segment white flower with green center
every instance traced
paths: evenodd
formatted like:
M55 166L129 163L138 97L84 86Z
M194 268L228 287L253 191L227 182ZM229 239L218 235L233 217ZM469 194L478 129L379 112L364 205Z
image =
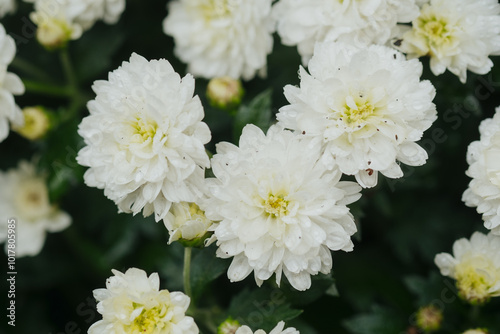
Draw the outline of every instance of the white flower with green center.
M137 54L133 54L129 62L125 62L116 70L110 73L108 81L95 81L93 88L97 95L95 99L87 104L91 115L84 118L79 128L79 134L84 138L86 146L79 152L77 160L81 165L91 167L85 174L85 181L88 186L104 189L105 195L116 203L121 211L136 214L142 210L146 217L154 212L157 221L164 218L173 202L193 202L203 195L204 183L204 169L209 167L209 159L203 146L210 141L210 130L202 120L205 114L198 96L193 97L194 89L194 79L190 74L181 79L166 59L148 61Z
M14 97L14 95L20 95L24 93L25 89L24 85L17 75L7 71L7 68L14 58L16 51L16 46L13 38L6 34L6 32L2 24L0 24L0 142L6 139L9 133L10 123L16 126L23 126L23 116L21 110L16 104Z
M485 235L479 232L475 232L472 236L470 240L463 238L456 241L453 246L453 255L446 253L441 253L435 256L435 264L440 268L441 274L455 279L459 295L464 299L473 304L486 302L491 297L500 296L500 237L496 236L491 233Z
M8 14L15 12L17 6L15 0L0 0L0 18L4 17L7 13Z
M212 227L218 244L217 256L223 258L233 258L227 274L231 281L241 281L253 271L256 282L260 285L274 274L279 285L283 273L293 287L299 290L307 290L311 284L311 275L330 272L332 265L331 250L352 251L353 245L350 237L356 232L356 226L346 205L356 201L360 196L360 186L353 182L338 182L342 174L336 169L329 171L320 160L320 147L309 140L276 126L271 127L266 135L254 125L247 125L243 130L238 147L226 142L217 144L217 153L212 160L213 171L216 177L207 181L210 193L208 202L202 203L207 218L219 222Z
M285 324L284 321L280 321L274 329L269 332L269 334L300 334L300 332L294 328L292 327L284 329ZM265 330L260 329L254 332L247 326L242 326L236 330L235 334L266 334Z
M12 169L6 172L0 172L0 242L5 242L7 238L7 224L10 219L16 219L16 257L29 256L35 256L42 250L45 240L47 232L58 232L68 227L71 222L71 217L66 213L60 210L57 206L50 203L47 185L44 177L36 173L35 166L26 162L20 162L18 169ZM8 244L6 243L5 247L7 251Z
M412 57L430 56L430 64L432 72L436 75L444 73L446 69L458 76L461 81L465 83L468 70L480 74L487 74L493 65L488 56L500 54L500 5L497 0L476 1L472 0L432 0L428 3L423 5L420 16L412 22L412 28L402 35L402 44L400 49Z
M324 151L322 160L330 169L337 165L343 173L355 176L357 181L364 187L374 187L377 183L378 171L390 178L397 178L403 175L398 161L413 166L424 165L428 154L415 142L421 139L423 132L428 129L436 118L436 110L432 101L436 91L429 81L420 81L422 66L418 60L407 61L401 53L386 47L374 45L367 48L360 49L348 44L326 42L317 44L314 55L308 66L310 74L300 67L300 87L288 85L284 88L284 93L290 104L281 108L277 116L279 123L285 127L312 138Z
M273 6L273 15L278 23L277 30L284 45L297 46L304 64L310 59L313 53L315 43L331 40L355 44L357 46L367 46L373 44L383 45L389 41L398 23L409 23L419 15L419 9L414 0L285 0L280 0Z
M175 54L184 62L188 64L188 71L195 76L203 77L208 79L226 76L237 79L251 80L257 73L262 75L266 74L267 55L272 51L273 41L272 34L274 30L274 23L271 17L271 0L178 0L169 2L169 13L164 22L163 28L165 33L173 37L175 42Z
M190 298L181 292L170 292L166 290L159 290L159 277L157 273L153 273L148 277L145 271L135 268L130 268L124 273L112 269L114 276L107 279L105 289L94 289L94 296L98 302L97 311L104 317L89 328L88 334L126 333L131 334L168 334L172 333L197 334L199 330L192 317L184 316L190 302Z
M480 134L480 140L472 142L468 147L467 156L469 167L466 173L472 179L469 184L468 189L464 192L462 199L468 207L476 207L478 213L482 214L485 227L491 230L495 234L500 235L500 107L498 107L493 118L486 119L481 124L479 128Z

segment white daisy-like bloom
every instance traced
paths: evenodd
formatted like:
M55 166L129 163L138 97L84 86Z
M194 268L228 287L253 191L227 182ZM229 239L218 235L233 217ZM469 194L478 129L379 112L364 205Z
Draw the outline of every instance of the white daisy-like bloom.
M267 60L267 56L272 50L273 43L272 34L274 30L274 22L271 16L271 0L176 0L169 3L169 13L163 24L164 32L174 38L176 56L188 65L188 71L195 76L209 78L228 76L234 79L242 78L246 80L252 79L257 72L261 75L265 75Z
M36 174L35 166L27 162L21 162L18 168L4 172L0 172L0 242L6 241L7 237L7 222L12 219L15 220L16 236L16 246L15 251L17 257L30 256L35 256L41 251L45 242L47 232L58 232L68 227L71 222L71 217L66 213L58 209L58 207L50 203L45 177ZM8 243L6 243L5 248L7 250Z
M145 271L135 268L130 268L125 273L112 269L114 275L106 280L106 288L93 290L93 295L98 302L97 310L104 318L93 324L88 330L89 334L129 333L134 334L168 334L172 333L197 334L199 330L192 317L184 315L190 304L190 298L181 292L171 292L159 289L160 282L158 273L153 273L148 277Z
M358 46L367 46L373 44L386 44L392 36L392 32L396 27L398 23L409 23L419 15L419 9L414 0L348 0L342 1L320 0L280 0L273 7L273 15L278 23L277 30L283 44L291 46L297 45L298 51L305 65L313 54L315 42L336 41L352 43Z
M163 221L169 232L170 237L168 242L169 244L180 239L187 241L190 241L202 238L207 233L213 222L206 217L204 211L195 203L180 202L182 203L173 203L171 209L167 214Z
M114 24L118 21L126 6L125 0L24 0L25 2L34 3L36 16L39 17L37 24L41 24L50 19L56 17L65 17L70 26L77 25L83 30L89 30L97 21L101 20L108 24Z
M204 205L205 213L208 218L219 222L212 227L218 244L217 257L233 259L228 271L228 278L233 282L242 280L253 271L258 286L275 274L278 285L283 273L296 290L307 290L311 284L311 275L330 272L332 265L331 250L352 251L353 245L350 237L356 232L356 226L347 205L359 199L361 188L354 182L338 182L342 174L337 170L328 171L320 159L320 148L311 141L275 125L271 127L266 135L258 128L251 124L244 127L238 146L225 142L217 144L217 153L212 160L212 168L216 178L207 180L210 193L209 199Z
M495 234L500 235L500 107L497 107L494 117L483 120L479 127L480 135L480 140L472 142L468 147L467 156L467 160L469 167L466 173L472 179L462 197L466 205L470 207L476 207L478 213L482 214L484 222L484 226L489 229Z
M461 297L472 304L485 302L491 297L500 296L500 237L490 233L487 235L479 232L475 232L470 239L463 238L456 241L453 246L453 255L446 253L437 254L435 258L435 263L439 268L443 276L448 276L456 280L457 288Z
M280 321L277 325L269 334L300 334L300 332L294 328L292 327L284 329L285 324L284 321ZM260 329L254 332L247 326L242 326L236 330L235 334L266 334L265 330Z
M0 18L1 18L8 14L15 12L17 6L15 0L0 0Z
M84 139L86 146L78 153L77 160L79 164L90 167L84 175L85 184L104 190L105 195L117 204L120 211L136 214L142 210L145 217L155 213L156 222L164 218L169 210L172 202L193 202L203 195L204 183L204 169L209 167L209 159L203 145L210 141L211 135L208 127L203 121L204 111L198 96L193 97L195 82L190 74L181 79L166 59L149 61L134 52L129 62L125 62L116 70L110 73L107 81L102 80L94 82L93 89L97 97L88 103L89 115L83 119L78 132Z
M424 164L427 158L427 152L416 143L437 117L435 107L432 101L435 95L435 89L429 81L420 81L422 66L418 60L408 60L398 51L382 46L375 45L365 48L358 48L349 44L326 42L316 44L314 55L308 65L310 75L304 68L300 68L300 87L288 85L284 88L284 93L290 104L281 108L277 116L280 123L285 127L312 138L324 149L323 161L330 169L337 165L343 173L355 176L357 181L364 187L374 187L377 183L378 171L390 178L400 178L403 174L398 161L414 167Z
M24 85L21 80L17 75L7 71L7 68L14 58L16 51L15 41L6 32L2 24L0 24L0 143L9 135L9 123L18 126L22 126L24 122L21 110L16 104L14 97L14 95L20 95L24 93L25 89Z
M480 74L487 74L494 64L487 56L500 54L500 5L497 0L432 0L428 3L423 5L420 16L412 21L412 28L402 35L402 43L400 49L412 57L430 56L430 67L435 76L444 73L446 69L458 76L461 82L465 83L468 70Z

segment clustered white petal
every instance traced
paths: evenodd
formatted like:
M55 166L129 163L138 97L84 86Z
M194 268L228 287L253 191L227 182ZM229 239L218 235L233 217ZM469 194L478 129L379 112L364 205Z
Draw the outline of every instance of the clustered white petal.
M4 17L6 14L13 13L16 9L16 4L15 0L0 0L0 18Z
M352 43L358 46L367 46L371 44L384 44L389 41L398 23L409 23L419 15L419 9L414 0L346 0L342 1L320 0L280 0L273 6L273 15L279 24L277 29L283 44L292 46L296 45L305 65L313 53L315 43L332 40Z
M430 56L430 65L432 72L436 75L444 73L446 69L458 76L461 81L465 83L468 70L480 74L487 74L493 65L488 56L500 54L500 5L497 0L432 0L422 6L420 16L412 22L412 28L402 35L402 40L401 50L407 53L412 57Z
M48 191L45 179L41 176L36 174L35 166L26 162L20 162L18 169L12 169L6 172L0 172L0 242L6 241L7 237L7 222L12 219L16 221L15 225L16 231L15 235L16 239L15 252L17 257L37 255L41 250L44 244L47 232L57 232L62 230L69 226L71 222L71 217L50 203ZM5 246L7 251L8 243Z
M468 148L467 155L467 161L470 165L466 173L472 179L469 184L468 188L463 194L462 199L468 207L476 207L478 213L482 214L485 227L493 231L492 233L500 235L500 107L498 107L493 118L489 118L482 121L479 128L480 134L480 140L471 143Z
M124 273L112 269L114 276L107 279L105 289L94 289L94 296L98 302L97 311L104 317L89 328L88 334L130 333L135 334L147 333L162 334L174 333L191 334L198 334L199 330L192 317L184 315L190 303L190 298L181 292L170 292L166 290L159 290L160 283L158 274L154 273L149 276L142 270L135 268L130 268Z
M271 16L271 0L177 0L169 2L169 13L164 22L164 32L175 39L175 55L188 65L188 71L195 76L210 78L228 76L235 79L242 78L246 80L252 79L256 73L266 74L267 55L271 52L273 44L272 34L274 30L274 25Z
M284 321L280 321L277 325L269 334L300 334L300 332L294 328L292 327L285 329L284 328L285 324ZM266 334L265 330L260 329L254 332L247 326L240 326L242 327L238 328L234 334Z
M203 195L204 183L204 169L209 167L209 159L203 146L211 139L210 129L203 121L204 111L198 96L193 97L194 89L194 79L190 74L181 79L166 59L148 61L134 52L128 62L123 62L122 66L110 73L107 81L97 81L92 85L97 97L88 103L90 115L84 118L79 127L79 133L84 139L86 146L78 153L77 160L81 165L91 167L85 174L85 181L88 186L104 189L105 195L116 203L121 211L136 214L142 210L145 216L155 213L156 221L163 219L170 208L172 202L194 202Z
M332 42L316 44L314 55L308 65L310 74L300 67L300 87L287 85L283 91L290 104L281 108L277 116L280 123L285 127L312 138L324 149L323 161L330 169L337 165L344 174L355 175L357 181L364 187L372 187L376 185L378 172L390 178L400 178L403 174L398 162L413 166L423 165L428 157L426 151L416 143L437 117L435 107L432 101L435 95L435 89L429 81L420 81L422 66L418 60L406 60L404 56L395 50L383 46L373 45L366 48L358 48L352 45Z
M19 107L17 106L13 95L20 95L24 93L25 88L23 83L17 75L7 71L8 66L14 58L16 51L16 46L13 38L8 35L7 34L2 24L0 24L0 143L9 135L9 122L20 127L24 122L23 116Z
M233 259L228 271L228 277L232 282L242 280L252 272L258 285L276 273L276 281L279 285L283 273L294 288L303 291L311 286L311 275L330 272L332 265L331 250L351 251L354 247L350 238L356 231L356 226L346 205L355 201L360 197L360 186L353 182L338 182L342 174L337 170L328 171L320 159L320 148L309 140L276 126L271 127L266 135L254 125L247 125L243 130L238 147L226 142L217 144L217 153L212 160L212 168L216 178L208 181L211 197L204 207L207 218L220 222L213 228L218 244L217 257Z
M453 246L453 255L446 253L437 254L435 258L435 262L444 276L448 276L455 279L460 296L471 303L482 303L491 297L500 296L500 237L490 233L487 235L479 232L475 232L470 239L463 238L456 241Z

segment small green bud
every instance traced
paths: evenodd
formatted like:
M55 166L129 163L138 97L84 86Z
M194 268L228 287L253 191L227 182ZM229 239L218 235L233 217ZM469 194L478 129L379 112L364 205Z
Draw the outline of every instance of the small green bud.
M219 325L218 329L217 334L234 334L238 329L241 325L238 321L233 319L229 317L220 325Z
M244 94L244 90L242 86L241 81L228 77L222 77L216 78L210 80L208 84L206 94L210 104L214 107L224 110L228 110L230 111L238 107L241 102L242 98Z
M440 329L443 318L442 311L436 307L431 305L432 306L426 306L421 308L417 311L416 322L417 326L424 331L428 332L435 331Z

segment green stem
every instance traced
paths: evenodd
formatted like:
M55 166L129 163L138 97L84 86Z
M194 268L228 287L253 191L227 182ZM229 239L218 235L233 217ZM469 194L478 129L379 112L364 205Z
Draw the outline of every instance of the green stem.
M39 81L46 82L52 82L53 78L48 75L48 74L31 63L21 58L16 57L9 65L18 71L23 73Z
M71 97L74 93L67 87L47 84L34 81L27 80L23 80L24 85L27 92L40 94L47 95L55 97Z
M192 252L192 248L190 247L185 247L184 252L184 264L183 273L184 291L186 295L192 299L192 294L190 278L191 256ZM192 306L192 301L191 304Z
M60 58L64 72L65 75L70 88L75 94L78 92L78 85L76 75L73 67L71 61L67 47L60 50Z

